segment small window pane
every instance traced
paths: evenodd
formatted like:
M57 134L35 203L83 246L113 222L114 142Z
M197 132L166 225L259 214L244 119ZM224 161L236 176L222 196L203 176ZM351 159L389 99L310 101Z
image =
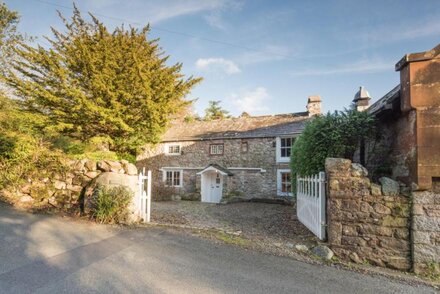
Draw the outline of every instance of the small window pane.
M213 144L215 145L210 145L210 154L213 155L219 155L223 154L223 144Z
M174 171L173 185L176 186L180 186L180 171Z
M171 171L167 171L166 174L166 184L167 186L171 186L172 184L172 173Z
M180 145L169 145L168 148L168 153L171 154L180 154Z
M284 193L290 193L291 191L291 185L290 176L290 172L284 172L282 173L281 174L281 191Z

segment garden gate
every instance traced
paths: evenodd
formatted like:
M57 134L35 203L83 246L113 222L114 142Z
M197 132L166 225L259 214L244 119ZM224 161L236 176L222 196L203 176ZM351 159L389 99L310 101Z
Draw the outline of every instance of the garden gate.
M138 195L138 207L139 217L143 219L144 222L150 222L151 208L151 189L152 175L151 170L147 170L147 175L145 175L145 167L139 174L138 177L138 188L139 186ZM145 188L145 181L147 182L146 189Z
M322 241L326 238L326 212L325 177L325 172L320 172L319 174L305 177L297 177L297 215L299 220Z

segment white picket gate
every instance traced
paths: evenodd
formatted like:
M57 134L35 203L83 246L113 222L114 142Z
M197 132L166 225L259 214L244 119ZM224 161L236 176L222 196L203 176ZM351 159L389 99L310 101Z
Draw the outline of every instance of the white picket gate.
M145 174L145 168L143 168L142 172L139 173L138 178L138 207L139 217L143 219L144 222L150 222L151 210L151 191L152 175L151 170L148 170L146 177ZM145 181L147 181L147 188L145 192Z
M301 177L297 177L297 215L299 220L322 241L326 238L326 208L325 185L325 172L320 172L319 174L311 176Z

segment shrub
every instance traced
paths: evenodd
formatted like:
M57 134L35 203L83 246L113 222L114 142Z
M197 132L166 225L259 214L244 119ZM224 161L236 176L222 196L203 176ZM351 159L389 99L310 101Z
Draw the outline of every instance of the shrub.
M121 186L113 187L98 186L94 191L93 197L94 203L92 212L92 216L97 221L101 223L108 223L110 224L123 223L127 221L129 213L128 207L131 201L133 196L132 192L125 187Z
M158 181L157 185L153 185L153 189L152 193L154 202L155 201L168 201L172 200L174 195L178 195L178 190L174 187L167 187L163 181Z
M325 159L328 157L335 157L352 159L361 142L371 139L376 138L376 120L367 112L361 112L354 110L346 110L342 112L329 113L323 116L319 116L315 118L307 124L303 132L296 140L292 148L290 164L292 173L292 188L296 187L296 175L312 175L324 170Z

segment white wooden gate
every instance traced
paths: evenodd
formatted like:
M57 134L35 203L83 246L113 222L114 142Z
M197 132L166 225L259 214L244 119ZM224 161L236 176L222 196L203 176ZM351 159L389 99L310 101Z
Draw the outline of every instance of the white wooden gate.
M322 241L326 238L326 208L325 185L325 172L320 172L319 174L305 177L297 177L297 215L299 220Z
M150 222L151 208L151 191L152 175L151 170L148 170L146 177L145 174L145 168L143 168L142 172L139 173L138 178L138 205L139 217L143 219L144 222ZM145 181L147 181L147 188L145 191Z

